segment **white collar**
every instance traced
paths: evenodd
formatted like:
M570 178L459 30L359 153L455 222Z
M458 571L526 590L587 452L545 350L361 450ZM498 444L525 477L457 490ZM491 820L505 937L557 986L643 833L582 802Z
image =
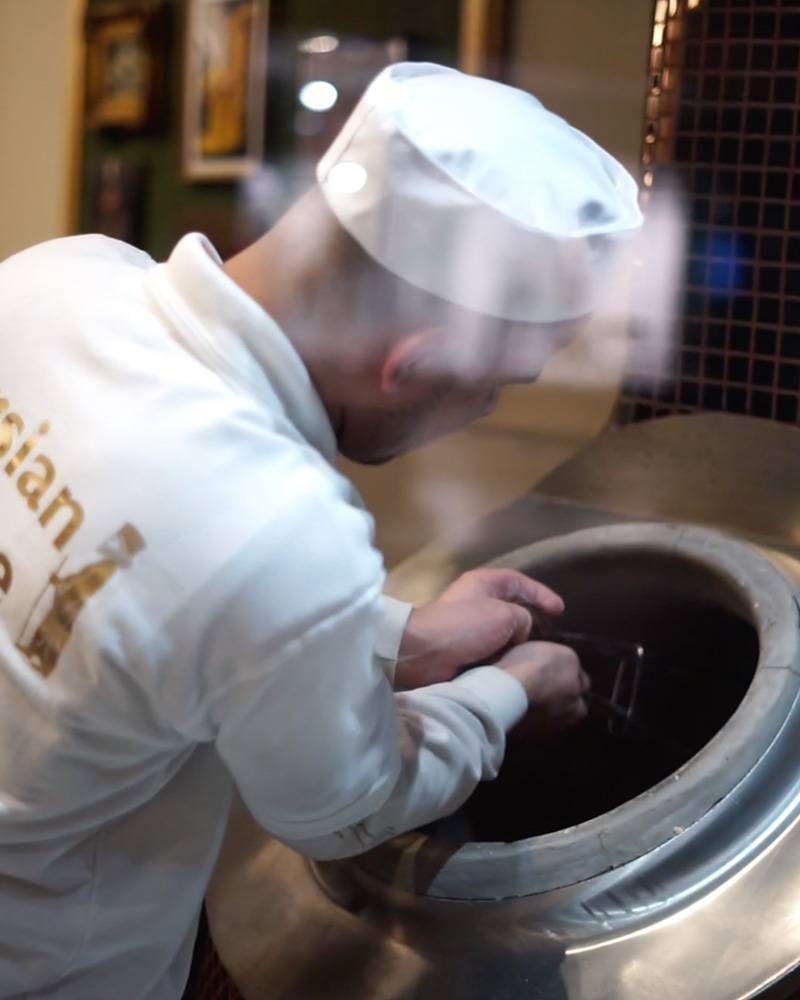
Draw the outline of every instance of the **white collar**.
M337 448L335 435L325 408L299 355L273 318L224 272L220 256L207 238L200 233L190 233L180 240L165 264L158 267L171 290L180 300L183 325L190 324L192 332L203 340L207 357L210 352L217 361L252 389L254 381L246 370L248 366L237 362L236 342L242 345L265 377L288 419L303 437L331 463L335 462Z

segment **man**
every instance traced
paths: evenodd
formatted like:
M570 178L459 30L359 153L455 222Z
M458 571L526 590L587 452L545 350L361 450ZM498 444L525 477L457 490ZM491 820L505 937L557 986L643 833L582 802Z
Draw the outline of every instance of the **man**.
M524 716L543 732L582 718L587 680L570 649L529 639L534 615L559 615L561 598L518 573L483 570L460 578L438 601L416 610L381 598L384 568L371 544L372 522L334 466L336 450L361 462L380 462L486 413L504 384L535 379L548 355L568 339L595 303L617 237L639 225L635 183L610 157L522 92L431 65L400 64L378 76L318 169L318 184L261 240L224 265L202 236L186 236L164 265L121 243L94 236L56 241L19 254L0 268L0 792L0 995L45 998L175 998L183 990L201 899L219 847L234 785L267 831L313 858L345 857L452 811L500 767L507 732Z

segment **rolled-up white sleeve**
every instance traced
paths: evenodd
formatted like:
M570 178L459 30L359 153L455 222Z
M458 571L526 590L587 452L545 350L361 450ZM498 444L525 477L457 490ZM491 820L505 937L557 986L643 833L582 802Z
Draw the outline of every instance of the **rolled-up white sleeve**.
M414 606L383 594L380 599L379 606L379 615L376 632L375 647L375 654L389 683L393 688L398 658L403 636Z
M368 595L301 638L257 675L230 685L215 700L214 713L218 721L217 746L253 816L271 833L304 854L319 858L341 857L362 852L389 838L448 814L467 799L479 781L494 778L503 759L506 732L522 717L528 705L523 687L496 667L478 667L453 681L395 695L374 656L378 595Z
M267 523L226 564L215 580L225 600L214 599L215 616L198 636L198 647L182 653L200 665L186 675L205 679L206 695L190 721L202 718L202 733L213 739L251 813L270 833L308 855L324 858L358 853L390 837L448 814L464 802L479 781L496 776L504 753L506 732L524 713L528 704L521 684L495 667L478 668L451 682L405 693L393 693L381 660L395 659L411 607L381 596L385 577L380 557L370 545L371 522L363 512L336 500L324 478L302 469L293 483L282 482L282 492L293 498L281 507L279 523ZM193 733L200 727L186 722L180 732ZM186 613L196 620L196 602Z
M397 779L386 802L363 820L324 836L284 841L301 853L319 860L333 859L359 854L394 836L447 815L464 803L479 782L496 777L504 755L506 732L521 719L527 708L527 699L521 683L497 668L489 666L476 668L451 682L431 686L395 696L399 722L400 767Z

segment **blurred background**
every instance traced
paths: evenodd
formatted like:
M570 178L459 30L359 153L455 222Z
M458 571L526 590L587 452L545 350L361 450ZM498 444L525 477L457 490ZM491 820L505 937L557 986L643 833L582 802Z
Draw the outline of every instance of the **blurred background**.
M539 384L507 391L494 415L472 428L380 469L346 467L377 519L377 540L390 566L524 492L612 422L618 424L701 410L721 410L796 425L800 387L800 146L795 140L800 56L800 3L745 0L403 0L0 0L0 259L37 242L79 232L99 232L131 242L162 260L185 231L203 231L226 257L260 235L312 180L314 164L373 75L398 59L433 60L528 89L621 160L641 183L648 224L627 278L615 292L617 306L551 362Z

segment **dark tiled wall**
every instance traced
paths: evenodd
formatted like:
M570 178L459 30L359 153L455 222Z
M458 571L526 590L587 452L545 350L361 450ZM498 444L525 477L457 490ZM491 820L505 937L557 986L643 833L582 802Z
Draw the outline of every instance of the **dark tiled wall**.
M668 177L683 193L690 229L681 308L677 321L678 342L665 377L656 378L645 360L632 353L620 409L620 420L638 420L673 412L720 410L797 423L800 399L800 57L800 4L759 0L657 0L643 152L645 191L655 196Z

